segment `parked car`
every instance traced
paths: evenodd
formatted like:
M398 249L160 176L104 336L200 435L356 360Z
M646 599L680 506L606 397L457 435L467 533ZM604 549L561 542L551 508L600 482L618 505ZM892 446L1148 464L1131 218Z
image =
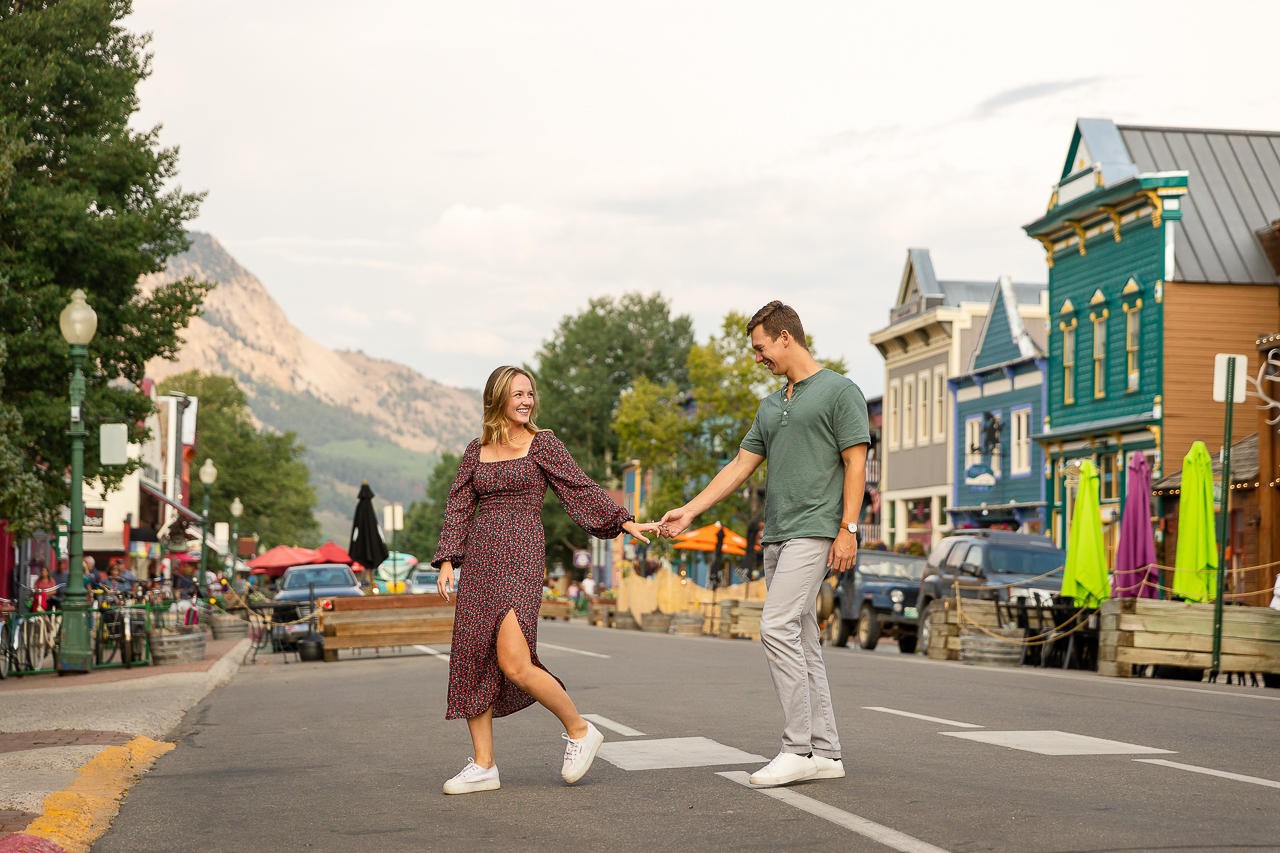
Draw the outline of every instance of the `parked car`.
M287 569L280 580L275 600L297 602L294 608L282 608L277 611L277 618L283 621L293 621L311 616L311 585L314 584L316 600L339 597L360 596L365 595L358 581L348 566L338 563L297 566ZM291 645L297 637L311 630L309 622L285 626L281 641Z
M409 579L408 592L412 594L437 594L438 570L431 569L429 570L418 570L412 573Z
M854 569L840 575L835 588L835 609L827 624L828 640L832 645L845 646L851 634L856 634L860 648L873 650L882 636L894 638L903 654L915 652L917 640L917 616L916 601L926 564L925 558L883 551L860 551Z
M924 575L920 582L918 600L919 621L918 634L923 648L928 649L930 609L941 605L939 600L954 596L956 583L960 581L960 596L966 598L1007 601L1012 598L1025 597L1047 605L1061 591L1062 575L1066 554L1047 537L1003 531L981 530L962 530L942 540L930 553ZM1017 583L1025 585L1011 587L1007 585Z

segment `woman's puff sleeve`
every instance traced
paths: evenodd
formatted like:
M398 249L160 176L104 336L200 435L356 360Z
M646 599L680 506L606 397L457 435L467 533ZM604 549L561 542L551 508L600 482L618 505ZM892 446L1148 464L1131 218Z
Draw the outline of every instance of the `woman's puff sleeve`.
M472 477L479 459L480 439L474 439L464 454L456 477L450 489L445 509L444 518L436 552L431 562L432 566L438 569L446 560L456 567L465 560L466 545L477 498L472 482Z

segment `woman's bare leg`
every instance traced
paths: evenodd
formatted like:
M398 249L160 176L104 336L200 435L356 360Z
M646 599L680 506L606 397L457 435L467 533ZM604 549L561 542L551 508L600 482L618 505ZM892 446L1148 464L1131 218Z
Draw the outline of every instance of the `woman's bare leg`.
M492 721L492 708L489 708L482 714L467 720L474 748L474 762L483 768L491 768L494 764L493 732Z
M502 621L497 640L497 656L499 665L507 679L531 696L555 715L561 721L570 737L576 739L585 736L588 730L588 724L578 713L574 704L564 689L554 677L531 662L530 651L513 610L508 612Z

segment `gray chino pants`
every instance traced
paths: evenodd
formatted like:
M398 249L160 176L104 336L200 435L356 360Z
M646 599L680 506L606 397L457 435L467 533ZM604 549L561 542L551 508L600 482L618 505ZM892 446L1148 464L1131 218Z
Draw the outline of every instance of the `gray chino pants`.
M764 564L767 595L761 619L761 635L774 685L784 713L783 751L798 754L812 754L839 760L841 753L824 664L821 656L816 604L819 587L827 573L827 560L833 540L829 538L800 538L764 545Z

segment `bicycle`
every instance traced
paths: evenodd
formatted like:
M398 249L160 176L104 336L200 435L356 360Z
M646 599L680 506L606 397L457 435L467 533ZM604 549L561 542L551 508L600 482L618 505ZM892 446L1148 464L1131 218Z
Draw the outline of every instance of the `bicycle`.
M144 616L130 609L130 596L103 590L94 590L95 600L93 642L94 666L113 663L117 650L124 668L128 668L145 658L146 626Z
M38 611L25 614L14 614L0 623L0 679L5 679L11 674L20 675L42 669L46 657L56 653L61 622L61 617L59 613Z

